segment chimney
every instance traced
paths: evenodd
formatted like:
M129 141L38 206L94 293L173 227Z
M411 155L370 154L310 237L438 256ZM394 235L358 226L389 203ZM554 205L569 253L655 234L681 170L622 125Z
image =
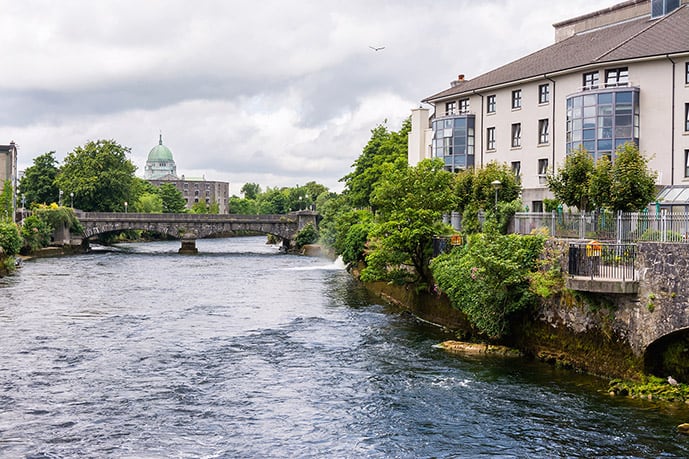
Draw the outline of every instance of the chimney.
M463 82L465 78L465 75L463 74L459 74L458 76L458 80L459 82Z
M465 81L465 75L463 74L459 74L457 78L457 80L455 80L450 83L451 87L455 87L461 84Z

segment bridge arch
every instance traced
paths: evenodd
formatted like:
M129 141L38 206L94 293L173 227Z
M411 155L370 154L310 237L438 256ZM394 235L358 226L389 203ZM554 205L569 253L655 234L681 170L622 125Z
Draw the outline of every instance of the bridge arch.
M689 360L689 326L661 336L647 346L644 352L644 371L660 377L672 376L676 379L682 382L689 382L689 369L686 364Z

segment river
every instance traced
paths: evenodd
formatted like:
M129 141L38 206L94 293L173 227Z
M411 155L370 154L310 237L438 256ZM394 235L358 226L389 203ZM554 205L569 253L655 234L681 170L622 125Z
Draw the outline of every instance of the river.
M198 240L199 256L178 256L178 241L122 244L119 251L94 252L76 256L30 260L14 275L0 279L0 458L341 458L614 457L618 458L689 457L689 438L676 433L675 425L689 420L688 409L607 396L607 381L517 358L457 358L432 346L448 336L385 305L370 295L339 265L323 259L281 254L262 237Z

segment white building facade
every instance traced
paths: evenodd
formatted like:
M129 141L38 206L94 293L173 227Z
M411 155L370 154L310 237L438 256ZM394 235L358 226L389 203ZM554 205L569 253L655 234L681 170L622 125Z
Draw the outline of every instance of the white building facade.
M689 186L689 0L629 0L606 9L555 24L556 41L553 45L470 80L460 75L450 88L424 99L433 109L419 108L412 111L412 130L409 136L409 164L414 165L424 158L438 157L444 159L447 169L452 171L481 167L493 161L508 164L519 177L523 188L522 202L532 211L543 211L543 199L552 197L546 186L546 174L561 167L567 154L581 146L596 158L606 155L614 161L615 149L627 142L635 142L649 159L649 168L658 171L658 186Z

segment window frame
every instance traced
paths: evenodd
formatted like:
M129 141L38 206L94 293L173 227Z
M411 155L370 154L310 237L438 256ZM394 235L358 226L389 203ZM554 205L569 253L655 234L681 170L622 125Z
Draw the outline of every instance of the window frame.
M539 159L538 160L538 172L539 184L545 184L548 170L548 158L541 158Z
M600 84L600 78L599 71L595 71L593 72L589 72L583 73L582 78L582 86L583 90L591 90L598 89Z
M486 113L496 113L496 107L497 105L496 100L496 96L497 95L493 94L487 96Z
M512 148L520 148L521 146L521 123L513 123L511 126L511 144Z
M520 181L521 175L521 161L512 161L511 164L511 169L517 181Z
M538 135L539 133L538 141L539 145L549 144L549 118L544 119L540 119L538 123Z
M686 62L685 63L685 85L689 85L689 61L688 61Z
M486 134L486 148L489 152L496 149L496 138L495 127L487 127Z
M539 94L538 98L539 104L548 104L550 101L550 92L549 83L539 85Z
M628 67L621 67L617 68L605 69L605 88L614 87L624 87L629 86L629 72Z
M685 171L684 176L685 178L689 178L689 149L685 149L684 151L685 161Z
M684 130L685 132L689 132L689 103L685 103L685 123Z
M469 112L470 103L470 99L468 98L462 98L464 99L460 99L457 108L457 114L465 114Z
M511 96L511 106L513 110L521 109L522 105L522 90L520 89L516 89L518 90L513 90Z
M445 103L445 116L455 115L456 114L457 106L457 102L455 101L450 101Z

